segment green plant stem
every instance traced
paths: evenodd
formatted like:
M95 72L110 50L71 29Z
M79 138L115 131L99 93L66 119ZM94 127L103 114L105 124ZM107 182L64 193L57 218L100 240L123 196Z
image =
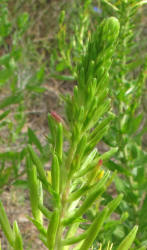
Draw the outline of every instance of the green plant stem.
M62 247L61 241L63 232L63 228L64 228L62 224L61 223L62 220L66 214L67 208L67 202L69 191L70 186L70 182L69 180L66 184L65 189L61 197L62 197L61 200L61 208L59 224L57 232L56 243L57 241L55 248L55 250L61 250L63 246Z

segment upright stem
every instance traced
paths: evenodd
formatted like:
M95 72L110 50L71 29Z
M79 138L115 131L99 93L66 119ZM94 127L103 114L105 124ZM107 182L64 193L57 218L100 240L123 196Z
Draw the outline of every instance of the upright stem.
M61 196L61 205L60 220L58 228L57 235L56 239L57 239L56 243L55 250L60 250L62 249L61 242L63 234L63 225L61 223L62 220L66 214L67 208L67 200L70 188L70 182L69 180L66 184L64 191Z

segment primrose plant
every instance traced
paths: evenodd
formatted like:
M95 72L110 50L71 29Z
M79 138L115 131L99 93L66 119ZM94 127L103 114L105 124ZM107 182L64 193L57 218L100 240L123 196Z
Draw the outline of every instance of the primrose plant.
M105 190L109 182L109 172L106 172L99 182L100 174L99 165L101 165L101 159L105 157L99 155L95 147L106 131L110 120L112 119L111 115L105 116L111 106L107 96L108 72L111 62L111 58L116 42L119 30L119 25L117 19L111 18L104 22L93 36L88 46L87 52L77 70L77 80L78 84L74 89L73 96L67 95L65 98L65 106L66 116L64 121L54 113L48 116L50 131L51 133L48 139L51 144L52 157L51 170L51 183L47 182L50 180L50 171L47 178L40 160L33 150L31 146L28 147L29 155L27 162L29 183L30 185L30 196L34 217L33 221L39 230L41 238L45 245L50 249L68 249L70 245L78 244L74 249L89 249L93 243L104 222L120 202L122 198L121 195L112 201L101 211L96 211L93 215L92 223L88 226L88 220L83 216L89 211L90 207L95 206ZM41 186L46 190L50 192L50 208L48 211L43 203ZM47 230L45 230L42 220L42 213L51 218ZM79 233L77 232L85 223L88 228ZM34 191L41 194L34 197ZM42 185L37 180L37 173ZM31 169L34 168L34 175Z
M111 176L109 171L105 171L101 169L103 161L111 156L117 149L110 150L101 156L96 148L96 146L108 129L109 123L112 118L112 113L109 114L110 106L110 102L108 96L108 73L111 63L111 59L114 52L119 31L119 23L117 19L113 17L103 21L97 30L92 36L90 40L85 54L77 69L77 80L78 84L74 89L73 96L67 95L65 98L65 119L62 118L53 111L48 117L50 132L48 139L50 146L52 156L50 170L46 170L43 165L41 160L30 145L28 147L28 153L26 161L28 177L28 184L30 191L30 199L33 218L29 218L39 231L40 238L48 250L67 250L72 246L74 249L87 250L93 247L94 242L99 233L107 223L110 216L120 203L122 199L122 193L105 205L101 207L101 200L105 191L112 181L115 175ZM13 249L23 249L22 244L21 236L16 223L13 230L9 223L2 204L0 210L0 223L4 233ZM135 237L138 228L136 225L125 239L116 248L119 250L125 250L129 249ZM48 195L48 206L45 205L44 201L45 195ZM97 242L97 249L102 249L101 243ZM107 249L112 249L112 245L108 244ZM47 226L45 221L49 221ZM89 213L91 214L89 219Z

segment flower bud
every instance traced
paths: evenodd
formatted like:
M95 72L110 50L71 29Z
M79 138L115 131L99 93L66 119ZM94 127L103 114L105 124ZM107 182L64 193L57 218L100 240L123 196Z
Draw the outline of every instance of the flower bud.
M54 119L55 120L59 123L60 122L62 122L62 118L54 111L51 111L51 115Z

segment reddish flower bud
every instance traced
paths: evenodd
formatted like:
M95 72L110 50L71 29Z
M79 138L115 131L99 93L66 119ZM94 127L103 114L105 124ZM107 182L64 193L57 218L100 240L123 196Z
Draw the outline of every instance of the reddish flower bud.
M98 163L98 166L101 166L103 164L103 160L101 158Z
M51 111L51 116L58 122L62 122L62 119L55 111Z

